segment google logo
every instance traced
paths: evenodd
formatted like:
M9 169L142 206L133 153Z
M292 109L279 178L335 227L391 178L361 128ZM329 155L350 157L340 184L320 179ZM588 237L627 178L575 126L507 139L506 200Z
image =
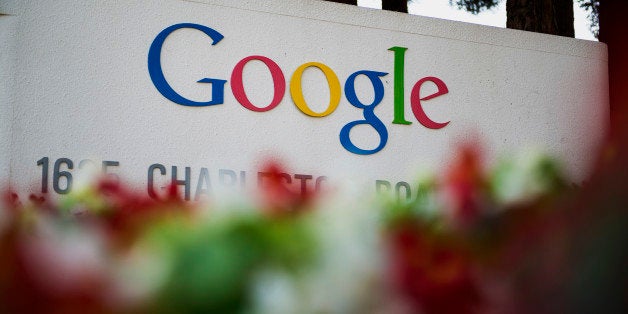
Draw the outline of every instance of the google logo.
M375 115L374 110L384 97L384 87L381 78L389 73L368 70L360 70L349 75L344 84L344 95L351 105L363 111L364 120L358 120L347 123L339 132L340 144L348 151L355 154L366 155L377 153L385 147L388 139L388 132L384 123ZM244 107L255 112L265 112L273 109L280 104L285 94L286 84L284 73L278 64L268 57L257 55L242 58L234 67L231 76L231 91L238 102ZM321 62L306 62L298 67L292 74L289 85L291 98L298 109L308 116L319 118L327 116L335 111L341 100L341 86L338 77L331 68ZM206 101L193 101L178 94L169 84L164 76L161 65L161 51L166 38L177 29L188 28L201 31L212 39L212 46L217 44L225 37L214 29L199 24L182 23L167 27L157 35L150 47L148 54L148 71L154 86L164 97L175 103L186 106L195 106L200 107L223 104L226 80L213 78L203 78L196 82L212 84L211 98ZM429 118L422 107L422 102L449 93L446 85L439 77L423 77L415 83L410 93L411 109L418 122L429 129L441 129L450 122L438 123ZM247 63L254 60L262 62L269 69L273 82L273 97L271 103L264 106L253 104L244 91L243 70ZM323 112L312 111L303 96L301 79L305 70L311 67L319 69L326 78L330 93L329 104ZM406 120L404 114L404 65L406 48L394 46L388 49L394 53L394 115L393 124L410 125L412 122ZM349 133L356 125L369 125L379 134L379 144L374 148L360 148L353 143ZM358 99L355 88L355 79L363 74L371 83L374 93L374 100L369 104L365 104ZM421 96L421 89L425 82L431 82L437 87L436 92Z

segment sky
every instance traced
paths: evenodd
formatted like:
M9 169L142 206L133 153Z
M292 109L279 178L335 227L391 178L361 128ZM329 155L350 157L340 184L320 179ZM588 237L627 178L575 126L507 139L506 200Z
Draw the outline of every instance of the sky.
M500 27L505 27L506 21L505 0L501 2L497 8L485 11L476 15L458 9L454 6L450 6L448 0L412 0L408 6L409 13L413 14L460 21ZM574 15L575 37L588 40L596 40L589 28L589 23L587 17L587 13L574 3ZM381 0L358 0L358 6L376 8L381 8Z

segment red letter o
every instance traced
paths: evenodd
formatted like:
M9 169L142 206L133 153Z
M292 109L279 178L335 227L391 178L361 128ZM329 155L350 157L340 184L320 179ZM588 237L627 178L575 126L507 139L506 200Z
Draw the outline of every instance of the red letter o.
M264 56L249 56L239 61L234 68L231 77L231 88L235 97L242 106L250 110L257 112L263 112L268 111L276 107L281 101L284 95L286 86L285 83L285 78L279 66L272 60ZM251 60L257 60L263 62L269 69L273 79L274 91L273 99L269 105L265 107L258 107L251 103L245 93L243 85L243 78L242 78L244 66Z

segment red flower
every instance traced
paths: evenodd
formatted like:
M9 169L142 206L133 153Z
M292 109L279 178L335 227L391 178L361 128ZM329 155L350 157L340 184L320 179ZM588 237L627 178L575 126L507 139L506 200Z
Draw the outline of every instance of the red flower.
M306 189L302 189L291 184L291 177L277 161L269 161L258 175L258 186L260 190L260 194L263 208L267 213L273 216L279 216L301 212L308 207L309 203L314 199L314 192Z
M454 226L465 229L474 224L482 213L482 208L486 190L481 167L481 156L478 143L467 143L462 145L458 152L454 161L447 170L445 178L445 192L446 200L449 206L449 214Z
M416 310L422 313L478 313L480 302L480 296L472 279L470 261L463 249L447 239L439 239L427 233L419 224L410 222L401 222L393 227L388 236L391 252L391 272L393 288L407 299Z

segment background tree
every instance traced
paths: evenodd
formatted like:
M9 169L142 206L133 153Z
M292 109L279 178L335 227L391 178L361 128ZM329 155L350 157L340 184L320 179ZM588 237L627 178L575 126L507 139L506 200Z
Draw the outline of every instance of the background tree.
M574 0L506 0L507 22L507 27L509 28L565 36L574 37L573 18L573 8ZM450 4L456 5L461 9L465 9L470 12L476 14L486 9L490 9L499 4L502 0L449 0ZM588 12L592 32L597 39L599 28L599 0L575 0L584 10Z
M628 145L628 87L628 58L626 57L628 53L628 41L625 34L626 26L626 13L628 13L628 1L624 0L600 0L598 1L591 1L597 4L597 12L599 12L599 40L607 44L608 48L609 80L609 95L611 115L611 136L617 145Z
M382 0L382 8L383 10L387 10L406 13L408 12L408 9L407 4L408 0ZM327 0L332 2L348 4L357 5L357 0Z
M406 0L382 0L382 9L385 10L400 12L407 13L408 11L408 5L407 7L408 1Z
M574 37L574 23L573 0L506 0L507 23L506 24L507 28L517 29L563 36ZM497 5L502 0L450 0L450 4L454 4L472 13L476 14L486 9L489 9Z
M574 23L573 0L537 0L533 1L525 0L509 0L506 2L507 20L507 27L509 28L563 36L574 37Z
M332 2L347 4L356 5L357 5L357 0L326 0Z
M506 0L507 22L507 28L558 35L563 36L574 37L574 27L573 22L574 18L573 5L573 0ZM490 9L498 5L502 0L449 0L450 4L475 14L487 9ZM598 20L599 0L577 0L580 4L580 6L589 12L592 32L597 36L598 32ZM382 9L387 10L401 12L408 12L407 0L382 0ZM333 2L357 5L357 0L327 0Z

